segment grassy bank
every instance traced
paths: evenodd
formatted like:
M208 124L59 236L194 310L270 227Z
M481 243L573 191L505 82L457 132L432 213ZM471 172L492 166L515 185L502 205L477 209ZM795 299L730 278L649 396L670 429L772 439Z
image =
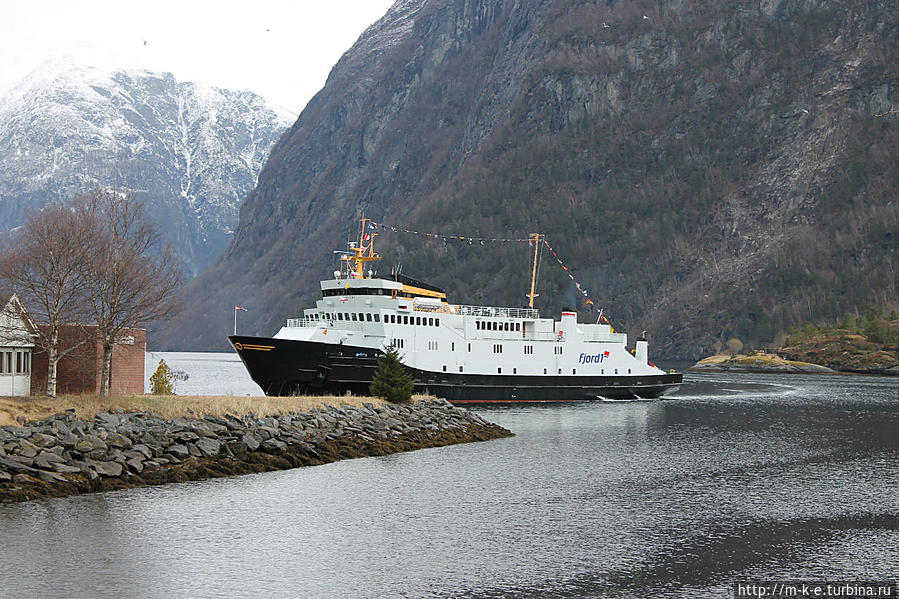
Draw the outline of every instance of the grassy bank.
M360 407L366 402L379 406L385 403L384 399L370 397L346 396L274 397L128 395L109 397L93 395L66 395L55 398L41 397L0 397L0 426L18 424L20 420L31 421L41 420L51 415L73 409L80 419L92 419L97 413L114 411L156 413L164 418L193 417L255 414L259 416L278 416L288 413L306 413L314 408L342 404ZM414 396L413 401L419 400L430 396Z

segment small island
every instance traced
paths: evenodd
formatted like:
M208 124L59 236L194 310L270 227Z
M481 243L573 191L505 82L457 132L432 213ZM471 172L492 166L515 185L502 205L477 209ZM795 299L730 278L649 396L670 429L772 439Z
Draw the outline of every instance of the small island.
M762 350L749 354L738 353L743 344L729 343L731 352L707 357L691 367L691 371L823 374L848 373L887 376L899 376L899 320L894 312L888 317L875 310L871 310L862 318L847 316L838 324L829 326L819 325L808 325L791 333L779 347L766 351Z

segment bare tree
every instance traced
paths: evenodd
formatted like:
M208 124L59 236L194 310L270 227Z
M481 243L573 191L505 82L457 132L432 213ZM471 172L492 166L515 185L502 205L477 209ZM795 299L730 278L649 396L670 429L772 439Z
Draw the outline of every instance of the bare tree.
M85 231L76 221L70 208L52 204L40 212L31 215L17 234L6 240L0 250L0 278L17 293L29 315L37 324L32 334L36 346L44 350L48 357L47 396L56 397L58 363L68 353L77 348L80 343L60 351L60 326L79 321L85 314L85 282L81 274L87 256Z
M88 256L83 265L82 275L86 286L87 301L92 318L98 327L98 334L103 352L101 379L101 393L106 396L109 392L111 358L113 349L125 329L168 318L178 310L177 292L183 281L181 269L172 249L168 246L160 247L158 234L147 218L142 204L134 199L131 194L97 189L76 199L74 205L75 214L81 228L89 232Z

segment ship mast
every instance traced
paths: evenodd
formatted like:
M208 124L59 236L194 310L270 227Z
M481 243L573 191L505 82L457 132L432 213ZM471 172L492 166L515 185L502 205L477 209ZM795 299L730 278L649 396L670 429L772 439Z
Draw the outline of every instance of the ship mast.
M364 271L364 267L365 263L382 259L374 250L374 238L378 233L367 233L368 226L371 220L363 217L361 220L361 225L359 241L355 243L350 243L349 248L352 254L340 257L347 265L352 277L359 278L365 278ZM367 246L364 244L368 242Z
M540 244L545 236L539 233L529 233L529 239L532 240L534 247L534 255L531 280L530 293L526 295L529 299L529 308L534 308L534 298L540 295L535 293L537 270L539 248Z

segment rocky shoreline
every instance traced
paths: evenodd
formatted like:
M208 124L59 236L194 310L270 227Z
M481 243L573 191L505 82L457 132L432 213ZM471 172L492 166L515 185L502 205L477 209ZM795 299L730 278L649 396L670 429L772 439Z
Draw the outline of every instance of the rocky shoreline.
M804 374L836 374L836 370L823 366L805 362L786 360L773 354L754 354L756 355L712 356L701 360L687 370L695 372L729 372L752 373L781 373Z
M437 399L402 405L375 406L366 402L360 408L344 405L276 417L234 416L166 419L147 413L101 413L91 420L78 419L72 410L26 425L0 427L0 502L12 502L169 483L324 464L343 459L382 455L411 450L514 436L511 432L463 408L455 407L445 400Z

